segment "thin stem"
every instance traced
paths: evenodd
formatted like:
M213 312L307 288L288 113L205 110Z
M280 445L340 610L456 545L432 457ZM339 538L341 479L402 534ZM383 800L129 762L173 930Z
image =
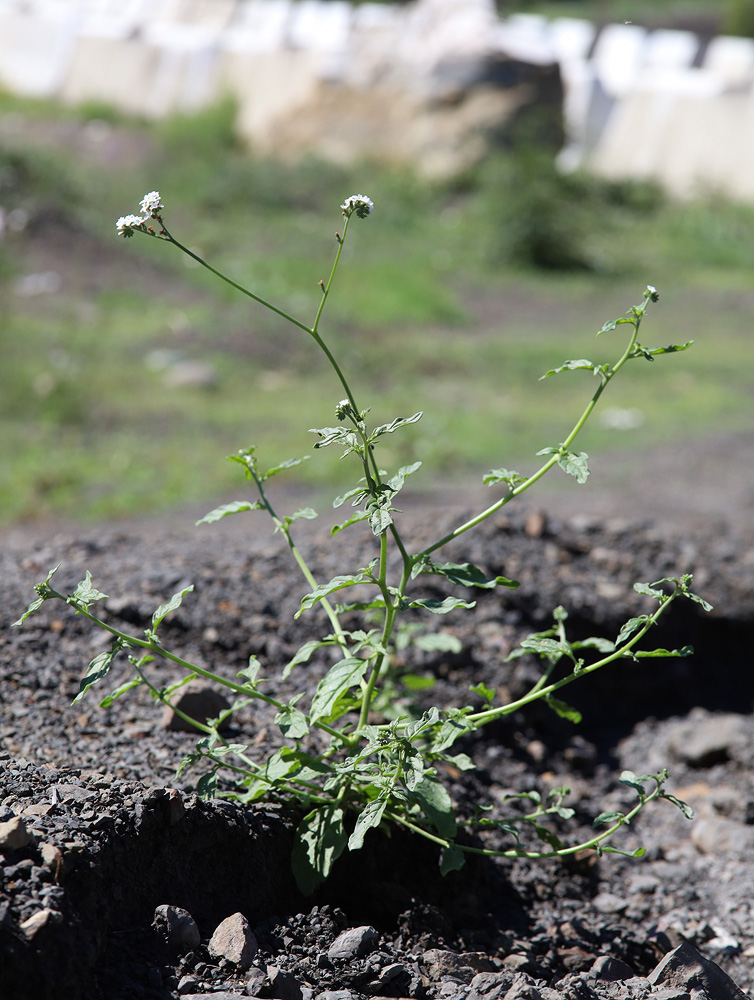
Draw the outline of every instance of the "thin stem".
M559 451L551 455L543 465L523 482L511 488L509 492L477 515L449 532L440 539L423 550L414 557L415 562L445 545L465 532L475 527L498 511L516 497L525 492L545 475L558 461L563 451L569 448L589 418L605 388L609 382L631 356L637 337L643 312L632 320L633 333L625 350L616 364L610 369L601 373L601 381L585 409L560 447Z

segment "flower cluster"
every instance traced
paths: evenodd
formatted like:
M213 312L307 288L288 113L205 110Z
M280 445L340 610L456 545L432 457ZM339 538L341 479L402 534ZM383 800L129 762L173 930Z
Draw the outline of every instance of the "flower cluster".
M150 218L160 219L160 213L164 206L158 191L152 191L145 195L139 205L142 215L138 216L133 214L119 218L116 224L117 233L127 238L133 236L136 230L147 232L146 224Z
M143 229L146 220L140 216L131 215L120 217L116 224L117 233L127 238L133 236L136 229Z
M365 218L373 212L374 208L374 202L369 198L361 194L351 196L340 206L344 215L348 218L354 213L360 218Z

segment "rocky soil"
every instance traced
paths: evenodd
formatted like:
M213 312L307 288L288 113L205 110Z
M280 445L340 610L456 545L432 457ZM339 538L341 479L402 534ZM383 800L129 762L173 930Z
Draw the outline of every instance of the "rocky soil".
M568 862L477 862L441 880L433 850L409 837L371 835L361 852L340 860L332 881L312 899L300 896L287 867L294 820L283 809L198 800L192 771L175 778L175 764L196 742L191 734L167 728L159 707L140 691L100 710L96 690L72 706L84 667L104 646L102 638L61 604L49 603L22 628L0 632L0 997L123 1000L203 995L335 1000L377 996L459 1000L626 1000L734 997L754 985L754 685L749 638L754 610L754 536L743 523L712 516L701 494L643 521L640 498L624 519L607 516L616 499L591 493L591 508L570 493L545 513L530 507L496 519L448 553L522 581L517 591L475 592L476 608L428 623L460 638L461 653L407 653L410 668L437 678L429 697L442 707L469 702L469 685L480 681L513 695L531 678L532 664L504 657L524 634L549 625L554 606L566 606L574 636L613 635L626 617L648 609L631 584L691 570L696 590L716 606L709 615L691 601L678 604L654 637L658 646L695 645L693 658L631 663L571 686L566 699L584 714L577 727L539 706L475 735L464 748L479 766L471 775L447 774L448 787L463 812L512 790L571 788L578 837L601 810L627 806L631 795L616 779L624 767L646 775L668 766L671 790L696 810L692 822L666 802L648 808L617 844L626 851L646 846L644 859L587 855ZM33 598L33 585L60 561L59 589L75 585L88 568L105 593L108 619L139 634L157 605L190 582L196 589L165 627L165 644L231 677L257 654L271 675L322 622L315 613L292 621L305 587L259 515L242 515L196 530L190 517L96 528L49 526L6 532L0 554L3 624L10 624ZM409 535L419 539L459 520L459 498L419 497L408 517ZM231 733L260 755L277 737L271 714L254 705L236 714ZM347 568L316 522L305 525L302 545L321 579ZM289 694L317 683L315 663L270 689ZM105 680L103 694L128 677L126 663ZM725 495L752 499L749 480ZM648 495L635 481L622 498ZM160 683L174 679L170 668L161 667Z

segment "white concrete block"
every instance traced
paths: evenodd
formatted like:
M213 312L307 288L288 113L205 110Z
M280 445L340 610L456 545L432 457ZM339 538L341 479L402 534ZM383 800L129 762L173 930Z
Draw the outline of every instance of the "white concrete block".
M644 66L666 70L691 67L700 46L700 38L692 32L676 30L656 30L649 33L644 51Z
M554 45L554 41L546 19L537 15L514 14L499 23L494 32L495 46L497 50L514 59L538 65L545 65L555 62L558 58Z
M62 85L73 57L80 18L75 9L67 8L59 11L57 16L34 16L30 14L8 10L0 10L0 86L17 95L38 98L55 96Z
M348 44L350 31L351 5L344 0L300 0L294 6L289 28L289 42L292 46L306 51L325 52L343 52Z
M727 36L718 36L710 41L702 64L703 68L719 76L726 86L735 87L750 84L754 78L754 40L748 38Z
M110 36L82 32L78 38L68 72L58 94L64 102L74 104L92 100L108 103L127 113L155 117L156 111L152 106L154 83L162 55L160 48L139 38Z
M614 24L605 27L600 33L595 44L592 59L596 74L608 94L615 97L621 97L632 90L640 76L644 58L644 52L647 35L646 30L638 26Z
M247 52L271 52L280 50L288 44L288 28L292 15L293 5L291 0L245 0L237 9L234 21L225 34L223 44L228 51Z
M573 60L585 60L591 50L596 34L595 26L590 21L574 18L557 18L550 22L549 31L550 42L558 60L562 62L569 62Z

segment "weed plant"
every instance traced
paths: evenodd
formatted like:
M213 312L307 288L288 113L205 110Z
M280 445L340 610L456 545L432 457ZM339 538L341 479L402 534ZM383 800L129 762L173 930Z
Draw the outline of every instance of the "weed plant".
M578 715L560 696L564 687L605 667L641 658L686 656L690 649L644 648L643 641L674 601L685 598L710 607L691 590L691 576L681 575L634 586L647 599L647 610L625 622L613 640L597 637L574 641L568 635L566 610L556 607L551 628L527 637L510 656L533 655L540 663L539 677L524 695L506 703L482 678L471 689L485 707L444 708L440 706L395 717L390 704L396 653L413 631L402 626L408 612L445 615L474 609L473 591L517 587L515 579L488 576L472 563L449 561L441 554L446 545L476 528L537 483L556 466L583 485L589 477L588 456L575 442L608 386L629 362L645 363L687 349L691 342L650 348L640 336L643 319L659 293L650 285L626 315L604 324L597 335L620 340L612 362L571 359L544 373L544 379L587 371L596 386L577 420L561 440L539 450L540 466L531 474L495 467L482 478L494 494L489 506L417 549L405 535L397 497L421 461L384 469L380 456L387 437L410 434L424 414L420 411L375 419L321 330L352 225L362 225L372 214L374 203L361 193L345 199L330 276L319 282L319 302L309 323L223 273L173 235L158 191L143 197L139 214L119 218L116 229L124 237L142 236L175 247L228 286L297 329L329 369L333 386L333 423L312 429L315 452L334 448L349 466L353 484L332 502L346 513L332 535L369 526L374 555L365 565L348 565L330 580L319 580L295 540L297 521L318 516L310 506L288 513L278 512L273 481L305 460L291 458L264 469L253 445L229 456L253 485L253 497L224 504L208 512L197 524L255 511L267 515L285 543L306 587L296 618L319 606L329 622L326 635L304 642L282 670L283 678L305 671L313 658L331 663L310 698L302 692L285 703L266 693L265 672L282 665L261 663L255 655L233 681L183 658L164 645L159 628L193 590L187 586L157 607L144 634L129 634L109 624L96 607L105 597L89 574L67 595L55 589L54 568L36 588L37 596L16 624L20 625L47 601L58 600L111 635L111 645L89 663L76 702L107 677L117 657L126 656L134 674L103 700L103 706L141 686L203 733L195 750L181 761L178 770L198 768L197 791L206 796L228 795L246 804L268 798L295 807L300 815L292 861L301 890L311 892L326 878L343 850L360 850L369 831L397 824L436 845L442 874L461 868L469 853L501 857L558 858L586 850L617 851L611 839L653 800L668 799L688 814L688 808L665 789L667 772L642 776L626 770L619 779L636 795L630 808L598 814L592 833L573 842L560 827L575 815L562 788L544 798L535 790L506 797L504 812L481 807L475 815L458 816L441 776L446 768L471 771L475 762L456 745L467 735L540 699L559 715L577 722ZM257 699L274 708L281 744L261 763L253 759L246 744L227 741L220 731L228 714ZM235 699L231 708L211 721L190 717L174 703L182 686L199 677L226 687ZM185 671L180 683L161 686L153 666L156 660L173 662ZM462 596L430 597L421 585L440 577ZM469 837L493 829L508 838L508 847L494 849ZM435 647L453 636L434 635ZM355 615L360 616L359 628L347 627Z

